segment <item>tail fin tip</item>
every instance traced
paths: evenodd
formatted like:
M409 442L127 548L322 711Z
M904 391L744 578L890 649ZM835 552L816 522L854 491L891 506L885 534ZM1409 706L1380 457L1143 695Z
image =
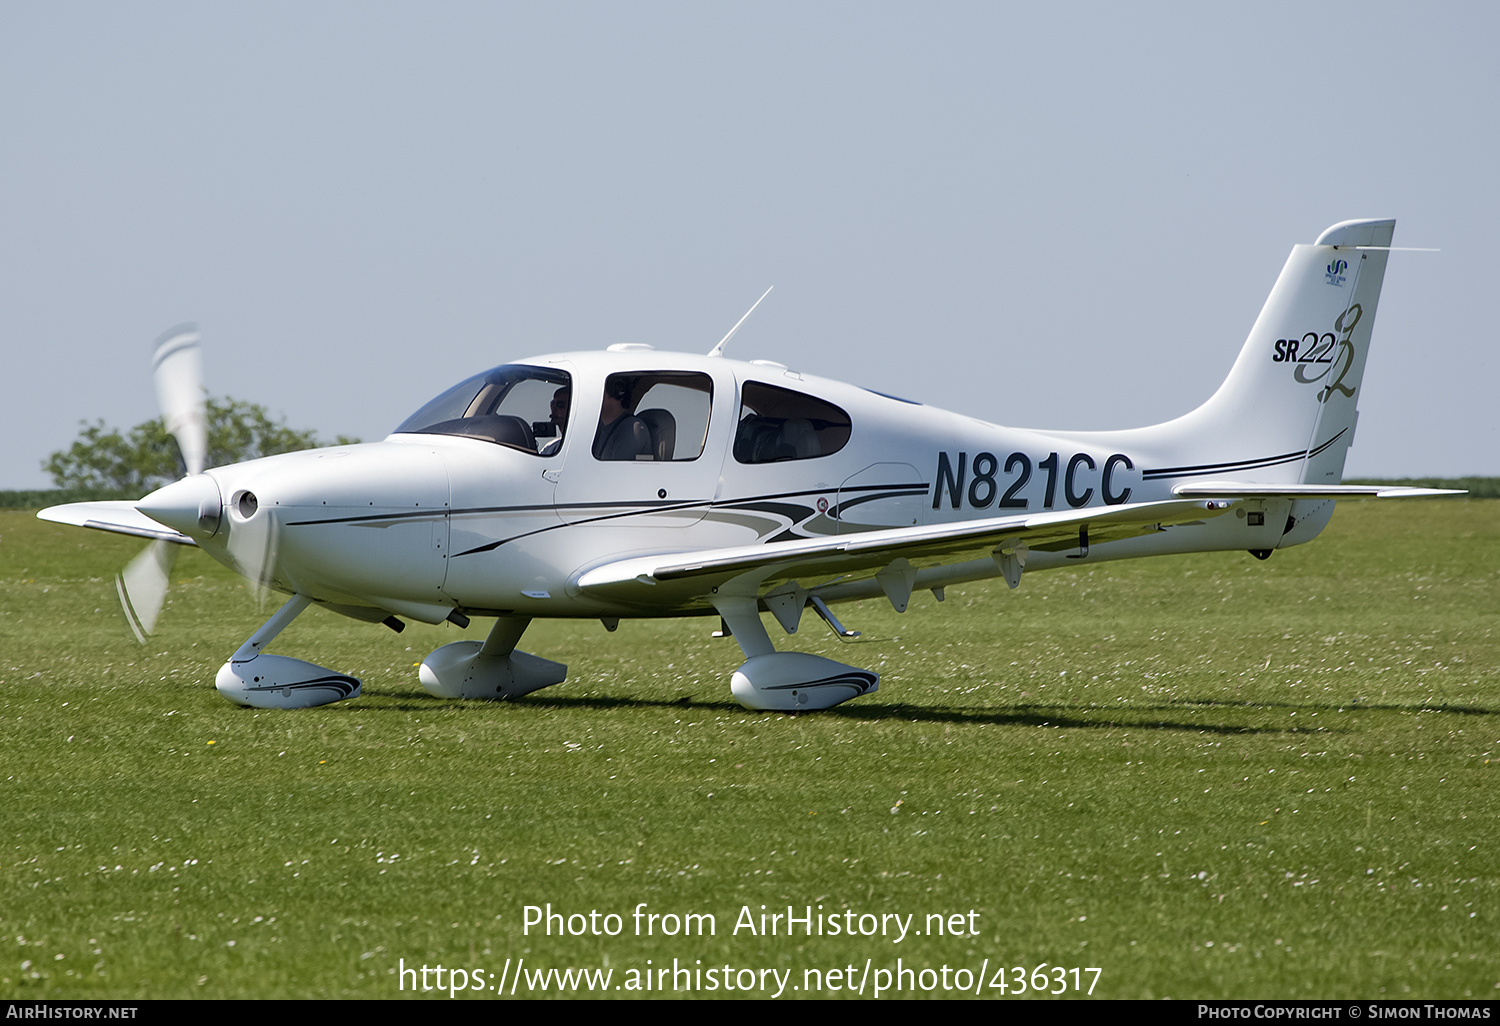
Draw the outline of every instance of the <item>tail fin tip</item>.
M1395 218L1380 219L1359 219L1343 221L1328 228L1316 240L1315 245L1338 247L1387 247L1391 245L1394 230Z

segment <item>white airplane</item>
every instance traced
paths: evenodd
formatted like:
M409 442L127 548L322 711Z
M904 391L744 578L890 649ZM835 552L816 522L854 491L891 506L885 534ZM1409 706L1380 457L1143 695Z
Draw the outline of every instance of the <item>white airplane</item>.
M403 619L468 626L470 616L497 618L486 639L444 644L421 663L419 681L433 696L509 700L565 680L566 666L515 648L534 617L598 618L612 632L623 617L709 616L741 645L746 661L732 674L731 693L749 709L816 710L877 690L878 674L819 656L775 649L761 613L792 634L809 606L842 637L852 637L829 608L832 603L882 596L903 613L914 591L998 576L1016 588L1025 572L1163 554L1244 549L1260 559L1317 536L1340 498L1449 494L1438 490L1340 485L1395 221L1366 219L1331 226L1313 245L1296 245L1224 384L1204 405L1170 422L1133 430L1074 432L1011 429L768 363L722 357L729 335L705 357L635 345L522 359L467 378L420 408L383 441L290 453L208 470L197 334L169 332L155 356L157 394L190 473L136 502L80 502L41 511L43 519L154 539L118 579L121 599L138 636L151 630L163 603L174 546L194 544L255 583L292 596L219 670L216 688L235 703L266 708L305 708L359 695L360 680L264 648L310 604L401 631Z

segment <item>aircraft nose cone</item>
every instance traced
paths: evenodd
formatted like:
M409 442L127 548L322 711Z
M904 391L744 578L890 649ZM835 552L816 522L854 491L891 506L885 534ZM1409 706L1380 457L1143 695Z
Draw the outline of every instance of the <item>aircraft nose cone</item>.
M136 504L137 509L150 518L190 537L199 538L212 537L217 531L221 520L222 499L217 483L206 474L195 474L160 488L145 497Z

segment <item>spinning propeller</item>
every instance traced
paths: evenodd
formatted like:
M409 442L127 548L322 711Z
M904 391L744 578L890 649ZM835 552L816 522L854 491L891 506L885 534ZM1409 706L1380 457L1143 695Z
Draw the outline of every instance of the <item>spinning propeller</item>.
M206 409L202 379L200 337L195 325L182 325L165 332L157 341L152 361L154 385L165 425L177 442L189 476L203 472L207 446ZM153 632L165 600L171 570L177 557L177 544L155 539L116 576L116 589L128 625L141 644Z
M208 448L206 407L199 334L194 324L172 328L157 340L152 361L154 387L165 426L177 443L186 468L186 477L146 496L136 506L141 512L200 542L225 532L223 540L235 569L255 583L259 602L264 602L275 560L277 533L272 510L259 510L256 495L245 490L232 497L237 515L228 515L215 480L204 475ZM117 591L128 625L141 644L152 633L163 607L179 543L155 539L116 576Z

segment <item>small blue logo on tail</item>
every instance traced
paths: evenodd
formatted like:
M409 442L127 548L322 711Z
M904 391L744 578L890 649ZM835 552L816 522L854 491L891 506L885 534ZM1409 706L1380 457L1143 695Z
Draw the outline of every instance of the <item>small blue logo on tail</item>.
M1347 261L1342 259L1333 259L1326 267L1326 280L1331 285L1341 287L1346 279L1346 273L1348 266Z

